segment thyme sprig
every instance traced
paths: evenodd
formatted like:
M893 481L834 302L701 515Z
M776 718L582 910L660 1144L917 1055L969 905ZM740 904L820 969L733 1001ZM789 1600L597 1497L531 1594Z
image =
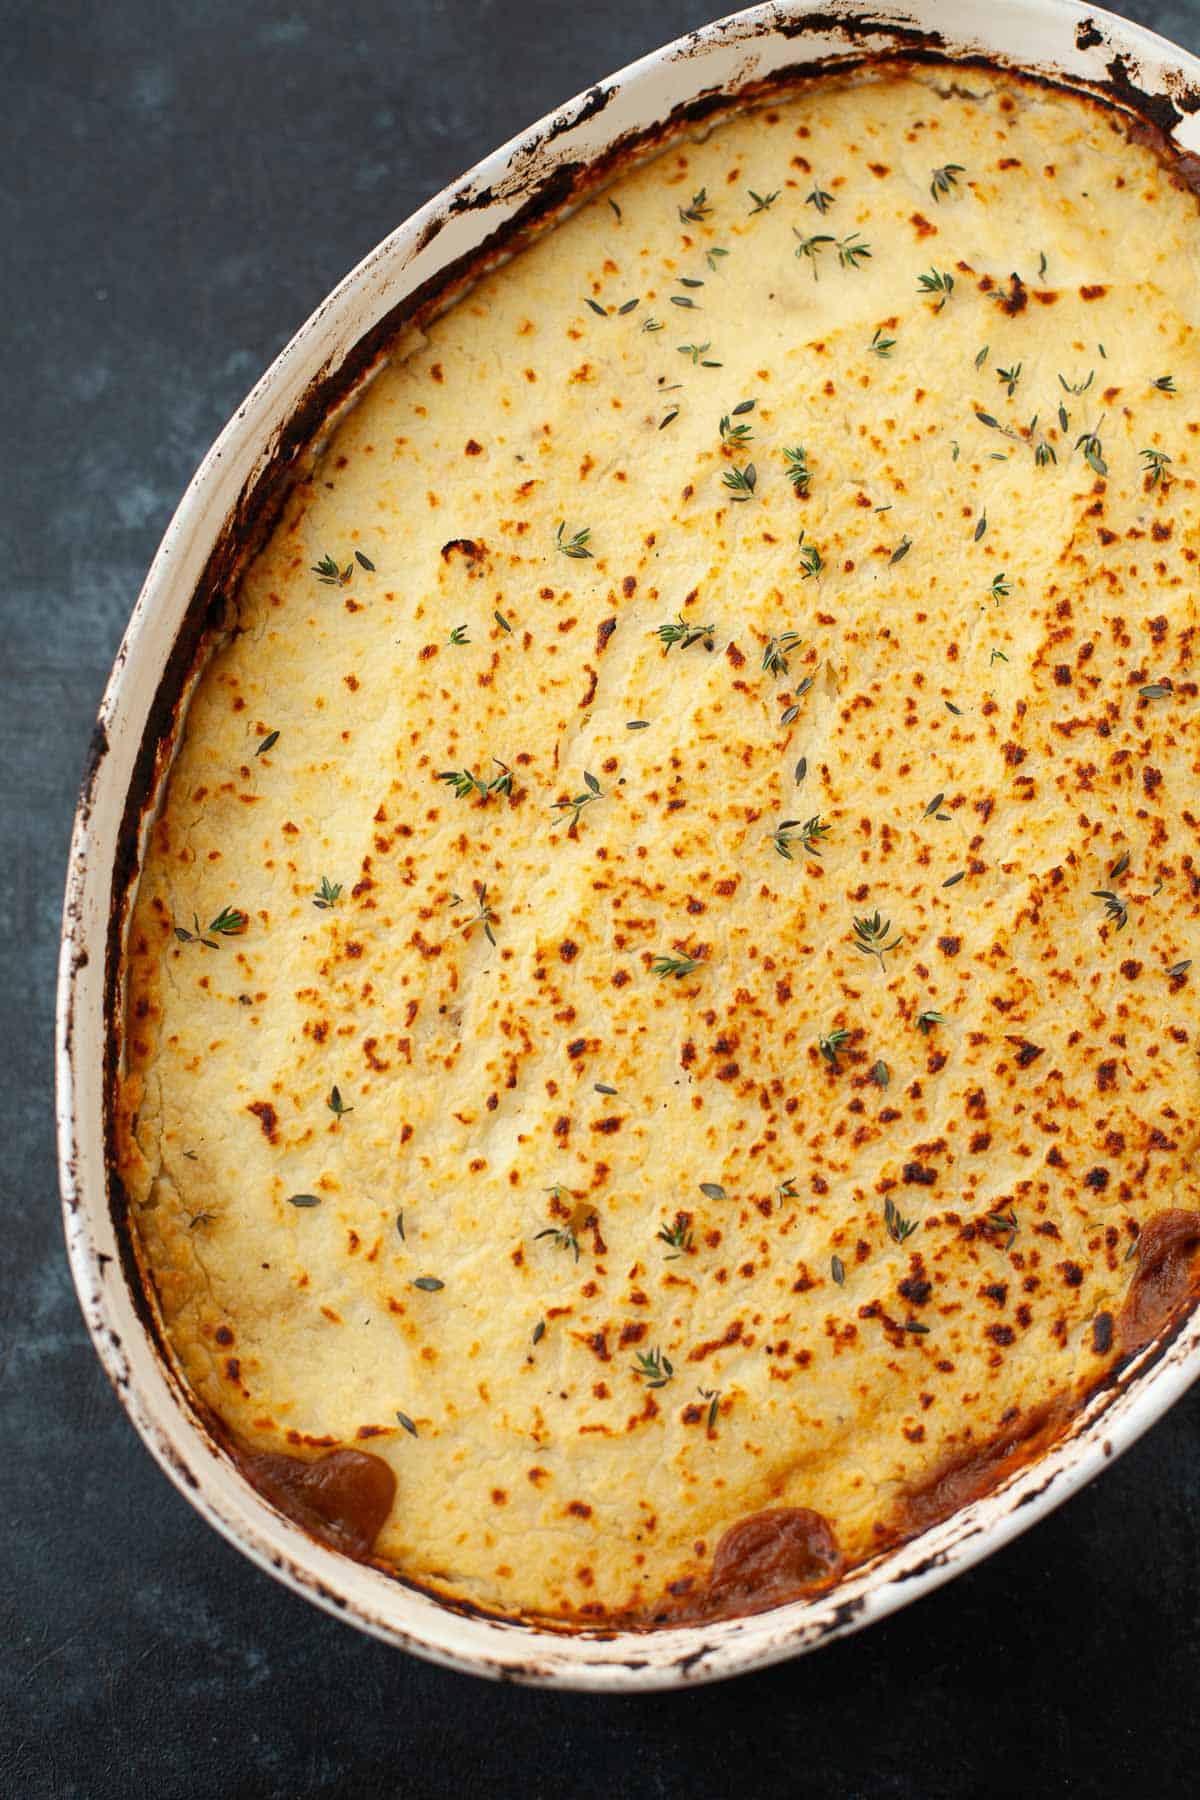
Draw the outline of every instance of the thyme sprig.
M918 1221L906 1219L902 1215L890 1195L885 1198L884 1214L885 1224L889 1237L898 1244L902 1243L918 1229Z
M1012 1243L1019 1229L1019 1224L1014 1209L1010 1206L1006 1212L995 1211L985 1216L981 1228L987 1236L997 1239L1003 1238L1002 1248L1006 1251L1011 1248Z
M933 170L930 189L931 196L936 203L940 203L942 197L950 194L957 183L957 176L965 172L964 165L948 164Z
M735 425L731 421L731 415L727 414L720 417L719 430L722 444L737 448L753 439L753 429L750 424L743 422ZM752 410L756 402L751 401L742 403L733 409L733 416Z
M1108 472L1103 456L1101 440L1099 436L1099 425L1103 423L1102 418L1094 430L1082 433L1077 439L1074 448L1082 451L1086 462L1098 475L1107 476Z
M343 884L330 882L327 876L322 876L320 886L314 895L312 903L318 910L331 910L336 904L342 892Z
M569 836L576 833L582 811L588 805L603 795L603 790L597 778L586 770L584 774L585 791L570 798L560 798L553 803L554 810L569 810L572 814L568 830Z
M578 1263L581 1251L577 1236L573 1228L568 1224L563 1226L549 1226L535 1234L535 1241L547 1238L551 1239L555 1248L573 1251L575 1262Z
M705 358L704 353L712 347L708 340L701 344L689 344L677 346L679 353L690 356L693 364L708 368L719 368L723 366L720 362Z
M1162 483L1169 482L1171 478L1166 473L1167 466L1172 463L1172 458L1166 453L1158 449L1148 448L1142 450L1140 454L1146 465L1143 473L1149 476L1151 489Z
M804 573L804 579L819 577L825 565L820 552L815 545L805 543L805 533L801 532L798 540L800 560Z
M674 1370L670 1360L663 1355L660 1346L650 1351L637 1353L633 1371L636 1376L644 1380L649 1389L662 1389L673 1378Z
M792 448L784 448L783 453L785 461L787 477L797 495L804 497L808 495L811 478L811 472L807 459L807 451L803 445L798 445Z
M463 934L468 934L475 925L482 924L485 937L494 947L496 943L493 927L498 921L498 914L488 901L488 885L477 880L473 883L477 904L476 912L461 922L458 928Z
M1092 895L1103 900L1105 907L1105 922L1115 922L1116 932L1122 931L1128 922L1128 902L1109 888L1108 890L1093 890Z
M776 190L764 195L758 193L754 190L748 190L749 196L754 203L750 210L752 215L769 210L778 198L780 190Z
M763 652L762 661L762 670L776 677L786 676L789 669L788 656L796 650L802 641L801 635L794 631L789 630L770 636Z
M793 847L798 844L807 854L819 858L821 854L820 842L831 833L832 826L822 823L819 814L803 822L788 819L780 823L771 835L771 839L778 854L786 860L794 860Z
M652 973L663 979L672 978L681 979L700 967L701 960L688 955L677 957L660 954L654 957L651 964Z
M891 921L882 919L877 909L873 914L853 918L853 937L854 947L864 954L877 957L883 970L886 966L884 960L885 955L899 946L903 939L903 933L898 933L891 938Z
M833 1070L840 1073L839 1053L850 1038L850 1031L840 1027L818 1035L818 1050L822 1058L829 1063Z
M564 536L565 520L559 523L556 533L555 546L559 552L572 559L592 558L594 552L588 547L591 535L590 528L580 528L568 538Z
M884 337L882 327L877 327L868 349L882 359L889 359L896 344L896 338Z
M488 782L467 768L437 772L434 778L448 784L459 799L476 794L485 805L493 793L505 795L511 794L513 779L511 769L494 756L493 759L502 773Z
M1058 373L1058 380L1064 391L1077 397L1086 392L1091 386L1095 376L1094 367L1085 379L1077 383L1069 382L1061 372Z
M331 555L325 553L317 564L311 565L311 572L317 575L322 585L345 586L351 579L353 572L353 562L349 562L343 570Z
M734 502L746 502L752 498L757 484L757 472L754 464L750 462L741 470L736 465L724 471L722 477L723 484L730 490Z
M684 651L698 641L705 641L710 649L715 628L711 623L700 625L689 623L680 612L674 621L668 621L655 628L653 634L658 636L664 647L664 652L669 653L670 649L677 644Z
M714 1429L718 1418L722 1394L722 1390L705 1389L701 1387L697 1389L700 1398L708 1400L709 1404L706 1417L706 1430L711 1433Z
M794 253L797 258L807 258L811 265L814 280L818 279L818 258L824 247L837 242L832 234L821 233L806 235L793 226L793 234L798 240L796 249Z
M929 1035L935 1026L948 1022L946 1015L933 1008L928 1008L922 1010L917 1016L916 1021L917 1029L925 1036Z
M690 207L678 207L679 217L682 222L695 223L701 222L707 217L711 215L712 207L707 198L706 190L704 186L692 196Z
M657 1233L657 1238L670 1248L670 1253L663 1259L667 1261L675 1260L693 1248L693 1238L689 1215L681 1212L676 1217L674 1224L670 1226L664 1224Z
M338 1121L347 1114L355 1110L353 1106L346 1105L340 1093L339 1087L335 1084L331 1088L325 1104Z
M823 216L834 202L835 196L831 193L821 188L818 183L805 199L805 203L813 206L819 214Z
M929 271L918 276L918 294L922 297L940 295L935 311L939 312L943 309L954 289L955 279L952 273L931 267Z
M176 924L173 931L180 942L198 942L205 947L216 949L220 947L209 933L224 936L234 936L242 934L247 928L249 921L247 913L235 908L225 906L205 928L201 928L197 914L193 914L194 929L190 931Z

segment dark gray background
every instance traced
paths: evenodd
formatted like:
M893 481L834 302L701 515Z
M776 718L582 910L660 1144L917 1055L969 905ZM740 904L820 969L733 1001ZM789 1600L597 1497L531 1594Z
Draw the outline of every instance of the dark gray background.
M683 1695L610 1700L503 1689L437 1671L360 1637L269 1582L205 1526L151 1463L109 1390L80 1323L62 1249L52 1142L51 1019L61 888L77 781L93 712L148 561L195 464L254 379L338 278L417 204L503 139L595 78L710 16L710 0L608 0L587 7L536 0L250 5L218 0L130 0L73 5L2 5L5 386L0 766L5 909L0 975L9 1039L0 1061L0 1797L116 1797L482 1795L894 1796L1195 1794L1198 1782L1200 1391L1192 1394L1112 1471L1014 1547L874 1631L764 1675ZM1200 48L1200 0L1125 7L1192 49Z

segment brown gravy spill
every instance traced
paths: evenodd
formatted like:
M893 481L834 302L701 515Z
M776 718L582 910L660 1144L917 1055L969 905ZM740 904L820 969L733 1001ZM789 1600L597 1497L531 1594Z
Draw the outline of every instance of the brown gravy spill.
M328 1545L354 1557L367 1557L392 1507L397 1483L391 1467L376 1455L352 1449L338 1449L309 1462L283 1453L243 1452L238 1459L250 1483L288 1517Z
M1152 1216L1138 1238L1138 1264L1119 1316L1119 1332L1124 1351L1140 1348L1161 1330L1180 1303L1197 1288L1197 1271L1193 1265L1194 1252L1200 1247L1200 1211L1169 1209Z
M1031 1409L985 1445L969 1448L947 1457L938 1468L903 1494L896 1505L896 1522L903 1535L916 1534L943 1520L997 1486L1008 1474L1046 1449L1063 1423L1068 1409L1064 1396Z
M821 1514L806 1508L769 1509L742 1519L728 1529L718 1542L708 1586L706 1613L711 1616L766 1610L833 1582L840 1572L842 1560L832 1528Z

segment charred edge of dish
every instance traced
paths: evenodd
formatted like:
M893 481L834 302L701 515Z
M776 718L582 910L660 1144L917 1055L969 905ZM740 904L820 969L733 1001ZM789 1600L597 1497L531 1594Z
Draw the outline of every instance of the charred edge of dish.
M149 1339L158 1360L170 1375L172 1387L180 1393L180 1379L158 1309L152 1297L152 1284L144 1271L137 1251L136 1236L130 1221L130 1203L128 1193L110 1153L108 1177L109 1208L120 1268L130 1295L136 1319ZM201 1417L188 1390L193 1417Z
M896 48L940 50L944 59L959 60L947 51L945 36L940 32L901 22L892 17L864 12L860 14L807 12L795 19L773 19L763 24L762 34L790 39L813 35L839 34L850 43L861 44L868 39L886 36Z
M119 1004L126 911L138 878L140 828L165 779L190 680L197 672L236 583L277 522L302 464L335 414L406 329L429 322L502 257L522 248L570 207L606 185L627 167L713 115L783 100L811 83L868 70L883 75L912 67L973 68L1052 91L1065 92L1119 113L1187 186L1200 194L1200 161L1172 142L1170 134L1185 112L1200 111L1200 90L1178 78L1174 99L1139 88L1120 54L1109 61L1107 80L1047 73L991 55L953 53L942 34L867 15L810 14L796 21L769 19L755 35L793 37L835 32L852 45L885 34L894 48L790 64L732 89L712 88L676 105L663 121L625 133L590 162L563 161L538 177L536 159L552 141L602 110L618 89L593 88L579 112L559 115L543 140L531 143L522 181L536 184L528 200L481 242L415 288L360 339L337 366L318 370L233 506L199 580L156 689L127 793L113 869L105 964L104 1122L109 1208L122 1268L136 1311L173 1389L219 1455L215 1416L201 1406L175 1365L133 1244L127 1193L115 1172L115 1098L123 1024ZM568 1616L517 1615L486 1609L367 1558L390 1578L464 1617L586 1637L611 1636L611 1628L654 1630L614 1615L608 1630ZM1139 1377L1159 1361L1197 1303L1195 1294L1151 1347L1131 1351L1074 1402L1054 1433L1060 1439L1074 1415L1136 1359ZM456 197L423 228L413 255L428 247L452 217L493 204L497 191L490 187ZM98 772L110 748L103 720L96 721L86 761L78 816L86 821ZM819 1629L821 1636L842 1630L866 1603L856 1597L841 1603ZM934 1526L932 1521L842 1568L841 1579ZM1003 1456L991 1481L960 1510L1020 1473L1022 1458ZM344 1608L344 1598L309 1581L334 1604ZM191 1487L191 1474L172 1458Z

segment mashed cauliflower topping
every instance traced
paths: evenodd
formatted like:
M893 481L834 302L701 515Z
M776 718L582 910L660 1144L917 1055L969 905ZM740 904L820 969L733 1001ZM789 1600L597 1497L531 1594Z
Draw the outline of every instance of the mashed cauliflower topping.
M889 1540L935 1473L1095 1382L1115 1358L1143 1226L1197 1199L1197 944L1196 436L1200 426L1196 198L1110 114L1015 78L934 71L826 81L663 152L480 283L381 375L334 436L243 584L197 688L142 871L128 940L122 1174L171 1343L193 1388L247 1450L311 1458L347 1446L385 1460L397 1487L374 1553L405 1575L488 1608L579 1622L659 1616L705 1590L723 1533L765 1511L808 1508L846 1565Z

